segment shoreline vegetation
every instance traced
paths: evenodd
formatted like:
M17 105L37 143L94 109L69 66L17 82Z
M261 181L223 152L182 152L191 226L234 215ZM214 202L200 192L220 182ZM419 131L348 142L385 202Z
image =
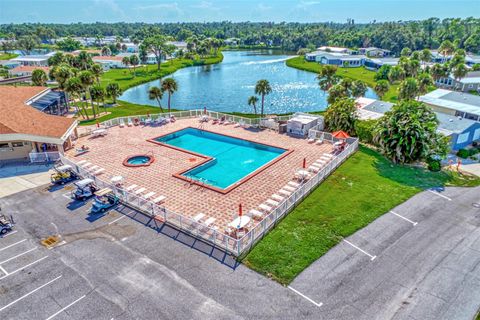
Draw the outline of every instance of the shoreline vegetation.
M363 67L351 68L346 68L340 67L337 71L337 75L343 78L348 78L354 80L360 80L366 83L369 87L373 89L377 83L374 79L376 72L368 70ZM309 62L305 60L303 56L298 56L286 60L286 64L288 67L295 68L301 70L318 74L323 65L316 62ZM392 102L397 102L398 100L397 93L398 85L391 85L387 93L383 96L382 100Z

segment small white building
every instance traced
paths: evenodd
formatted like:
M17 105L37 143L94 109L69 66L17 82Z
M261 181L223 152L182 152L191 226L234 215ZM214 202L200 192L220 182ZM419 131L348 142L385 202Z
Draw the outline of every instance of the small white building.
M92 57L92 59L95 63L99 63L106 70L113 68L127 68L127 67L122 61L123 57L119 56L96 56Z
M295 113L292 118L287 121L287 133L289 134L301 136L306 136L309 130L318 125L323 123L323 119L322 117L304 113Z

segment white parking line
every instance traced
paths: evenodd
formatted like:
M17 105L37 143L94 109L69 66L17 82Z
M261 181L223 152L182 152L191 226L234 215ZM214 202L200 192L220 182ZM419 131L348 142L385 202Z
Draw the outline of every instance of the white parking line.
M0 265L1 265L7 262L15 259L28 253L33 251L37 249L36 247L31 249L30 249L22 253L18 254L17 255L10 258L1 262L0 261Z
M33 290L21 297L13 301L0 309L0 311L2 311L7 308L20 301L32 294L46 286L61 278L63 276L61 275L56 278L52 280Z
M377 257L370 254L353 244L347 240L345 239L342 240L345 242L356 249L368 256L369 256L371 261L372 261Z
M19 230L15 230L13 231L12 231L3 236L2 238L5 238L12 235L17 233L18 231Z
M429 192L445 199L449 201L452 201L452 199L436 191L430 190L431 189L427 190Z
M70 192L62 194L62 196L70 200L72 200L72 195L71 197L72 193Z
M393 214L406 221L410 223L414 226L415 226L419 223L417 222L415 222L397 213L393 211L389 211Z
M17 269L12 272L10 272L4 271L6 270L2 268L5 273L6 273L5 276L0 277L0 281L1 280L20 271L37 263L47 258L49 256L45 256L27 265Z
M293 288L289 286L288 287L288 288L305 299L318 307L320 307L324 304L322 302L318 303L313 300L300 292Z
M57 312L46 319L47 320L53 319L56 316L70 307L80 301L87 296L85 295L83 295L83 296L79 298L63 308L58 311Z
M110 225L126 217L127 216L122 216L108 223L108 225Z
M0 252L14 246L23 242L27 240L28 239L25 239L21 240L17 242L7 246L0 249Z
M0 271L1 271L6 275L8 275L8 273L1 265L0 267Z

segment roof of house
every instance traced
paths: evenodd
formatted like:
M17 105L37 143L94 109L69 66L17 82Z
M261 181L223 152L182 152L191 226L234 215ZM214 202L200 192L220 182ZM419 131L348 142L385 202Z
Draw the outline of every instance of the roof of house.
M20 56L13 59L11 59L11 61L28 62L39 62L48 60L49 56L45 55L30 55L26 56Z
M0 134L24 134L57 138L61 138L76 121L76 120L59 116L49 115L35 109L27 104L35 100L35 97L43 94L51 90L44 87L18 86L20 87L8 86L0 86L0 112Z
M459 111L473 114L480 115L480 96L478 96L466 93L453 91L442 89L438 89L420 97L419 100L428 104Z
M101 54L102 52L102 50L98 49L85 49L81 50L76 50L72 52L73 55L77 55L81 52L84 51L91 54Z
M357 108L357 113L361 120L373 119L377 119L383 116L384 113L390 111L394 104L389 102L381 101L375 99L360 97L355 100Z
M119 56L95 56L91 58L95 61L122 61L123 57Z
M473 84L480 83L480 71L471 71L473 72L468 72L465 77L459 80L459 82L466 84ZM452 76L451 76L452 78L454 77Z
M339 52L350 51L350 49L344 47L328 46L322 46L318 48L317 49L317 50L324 51L329 50L327 51L335 52Z
M480 124L476 121L459 117L456 117L451 115L438 112L435 112L438 120L439 121L438 130L442 133L448 136L454 133L462 133L473 125Z
M47 73L48 73L50 69L49 67L37 66L25 66L21 65L9 70L9 71L13 73L20 72L32 72L37 69L43 70L44 71Z

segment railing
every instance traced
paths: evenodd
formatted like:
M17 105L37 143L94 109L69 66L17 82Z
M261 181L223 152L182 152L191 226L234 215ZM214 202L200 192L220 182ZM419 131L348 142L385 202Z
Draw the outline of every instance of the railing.
M204 240L237 256L239 256L250 250L256 242L260 239L309 194L334 170L350 156L358 147L358 139L352 137L347 147L338 155L331 160L325 167L304 183L290 196L280 203L273 211L241 238L237 239L227 235L215 228L211 228L201 223L195 221L184 215L176 213L139 196L119 188L109 182L104 181L60 154L61 162L71 165L80 176L93 179L100 188L111 188L124 204L137 209L155 219L173 226L196 237ZM333 142L336 140L328 133L310 129L309 135L322 136L324 140Z
M53 162L54 162L60 159L60 153L56 151L54 152L30 152L29 154L30 162L33 163Z

